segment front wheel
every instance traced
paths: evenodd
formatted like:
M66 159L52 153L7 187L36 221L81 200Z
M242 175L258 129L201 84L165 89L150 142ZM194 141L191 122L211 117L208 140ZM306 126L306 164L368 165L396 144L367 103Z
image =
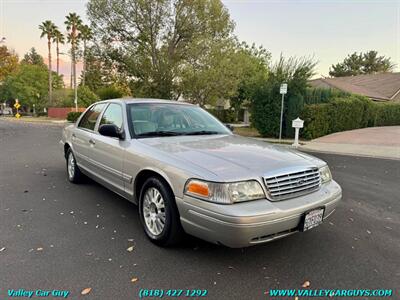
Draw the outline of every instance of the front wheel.
M183 234L183 230L180 223L179 215L172 192L167 184L158 178L153 177L146 180L141 190L139 204L139 210L141 222L148 238L154 243L161 246L169 246L177 244L182 240Z

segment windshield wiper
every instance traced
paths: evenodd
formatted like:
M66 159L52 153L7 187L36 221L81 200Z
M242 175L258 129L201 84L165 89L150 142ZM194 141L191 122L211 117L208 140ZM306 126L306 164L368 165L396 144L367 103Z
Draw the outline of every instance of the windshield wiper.
M184 133L184 135L208 135L221 134L220 132L216 131L211 131L204 130L200 131L188 132Z
M136 137L149 137L166 136L175 136L182 135L181 133L172 131L151 131L153 132L148 132L137 134L136 133Z

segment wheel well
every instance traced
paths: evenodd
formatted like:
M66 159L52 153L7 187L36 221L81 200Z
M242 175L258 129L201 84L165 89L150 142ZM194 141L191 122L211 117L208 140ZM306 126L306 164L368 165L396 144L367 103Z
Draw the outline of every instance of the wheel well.
M137 176L136 175L134 186L134 197L138 204L139 200L139 197L141 189L146 180L151 177L156 177L161 180L163 181L173 194L173 192L172 188L165 178L163 176L156 172L151 170L141 170Z
M70 150L70 145L67 143L65 143L64 146L64 155L66 159L67 157L67 152L69 148Z

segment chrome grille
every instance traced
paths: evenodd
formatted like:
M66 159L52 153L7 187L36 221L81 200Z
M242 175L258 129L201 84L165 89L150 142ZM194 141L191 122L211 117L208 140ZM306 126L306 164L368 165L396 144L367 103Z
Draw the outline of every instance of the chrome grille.
M269 193L271 200L281 200L291 198L309 193L316 190L320 187L321 183L320 178L320 174L318 168L310 168L302 170L296 171L291 173L281 174L273 176L264 177L265 184Z

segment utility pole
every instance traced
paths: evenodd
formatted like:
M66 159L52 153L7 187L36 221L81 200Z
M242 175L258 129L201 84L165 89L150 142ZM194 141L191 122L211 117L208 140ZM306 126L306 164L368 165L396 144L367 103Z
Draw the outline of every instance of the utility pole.
M283 118L284 100L284 96L287 92L287 83L282 83L280 87L280 94L282 95L281 104L281 108L280 123L279 140L281 140L282 136L282 128Z

